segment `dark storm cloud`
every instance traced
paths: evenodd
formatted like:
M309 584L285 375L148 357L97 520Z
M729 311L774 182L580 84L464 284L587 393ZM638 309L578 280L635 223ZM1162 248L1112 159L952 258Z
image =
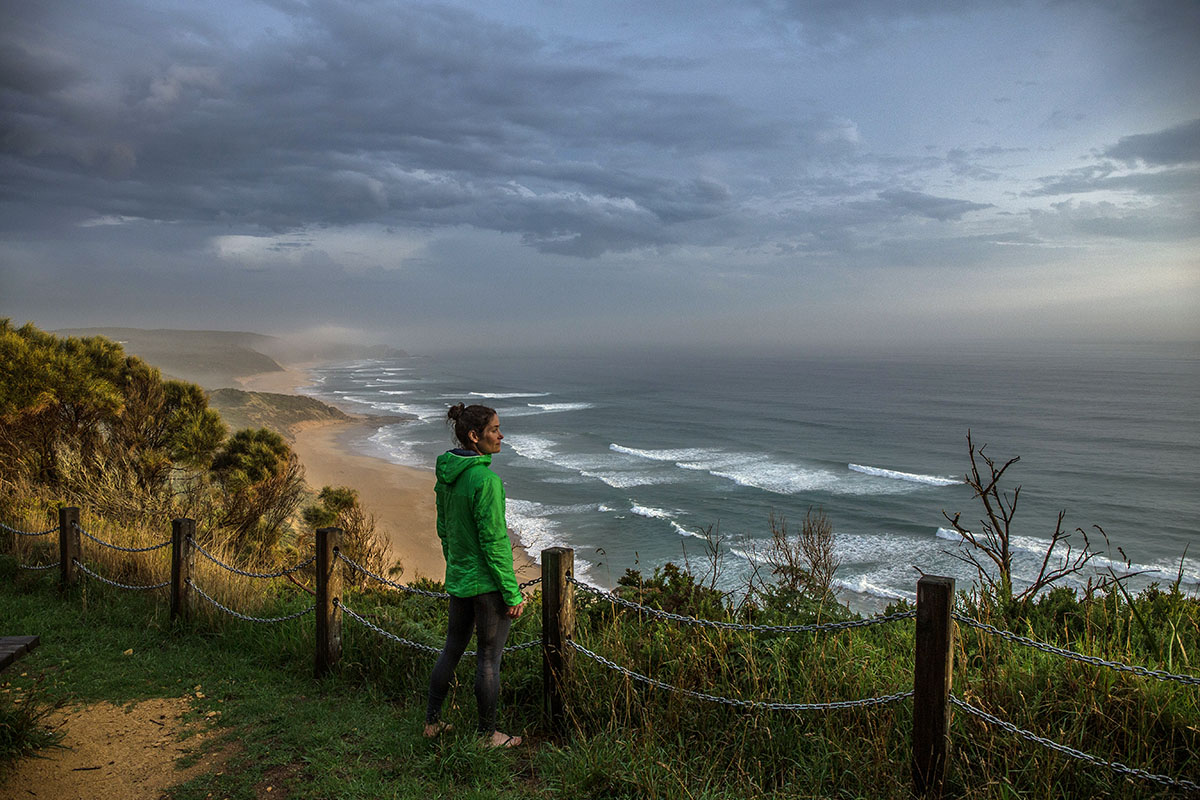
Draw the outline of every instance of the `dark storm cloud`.
M908 332L928 332L928 316L915 311L930 294L973 304L979 282L1010 286L1005 269L1037 275L1038 291L989 294L994 305L1125 289L1114 267L1136 253L1147 296L1179 297L1188 249L1177 244L1199 227L1195 123L1200 63L1192 21L1200 4L1016 0L951 4L926 0L611 0L434 0L103 0L0 1L0 313L68 327L102 323L279 328L295 319L392 328L433 339L473 327L489 343L500 328L534 342L569 330L629 340L670 329L680 339L720 337L708 321L717 313L758 331L765 307L776 307L779 337L839 339L843 332L812 320L911 314ZM461 286L479 287L506 319L463 322ZM957 299L946 283L963 278Z
M849 41L864 42L887 36L896 20L927 20L933 18L955 16L989 4L986 0L971 0L950 5L936 0L758 0L768 17L794 20L798 25L799 36L817 43L833 41L841 45Z
M1200 163L1200 118L1154 133L1140 134L1123 137L1114 145L1105 150L1103 154L1111 158L1127 162L1141 162L1151 165L1172 165L1194 163Z
M880 199L905 213L909 213L941 221L956 220L961 219L964 214L989 208L991 204L984 204L950 198L938 197L919 192L895 189L878 193Z
M6 74L1 169L7 198L157 220L223 222L280 231L308 225L372 221L474 225L519 235L545 251L589 256L676 240L671 225L727 212L731 195L719 183L688 171L687 159L720 147L733 151L769 146L785 135L779 125L740 110L725 97L697 91L662 92L640 88L632 74L553 59L534 34L485 22L471 14L443 7L328 2L283 6L298 13L289 30L239 46L231 33L200 25L184 12L158 14L129 4L140 25L112 25L96 5L79 8L74 30L97 26L99 39L132 55L109 75L89 71L84 47L73 61L70 48L42 47L35 12L2 36L3 50L22 67ZM597 162L595 154L610 146L639 159L670 150L670 167L632 171Z
M1089 165L1058 175L1041 178L1041 188L1030 191L1030 197L1078 195L1084 198L1097 193L1135 196L1138 202L1089 201L1069 199L1053 204L1050 209L1031 211L1031 220L1036 230L1051 237L1069 233L1145 242L1169 242L1193 240L1200 236L1200 123L1200 119L1151 133L1126 136L1102 150L1102 158Z
M1053 196L1099 192L1119 192L1168 199L1200 196L1200 118L1156 132L1122 137L1117 143L1102 149L1103 158L1092 164L1058 175L1042 177L1039 181L1042 186L1029 192L1030 196Z
M1030 196L1048 196L1106 191L1132 192L1145 195L1164 195L1191 194L1200 192L1200 168L1180 168L1160 171L1129 174L1115 174L1112 167L1098 166L1082 168L1064 175L1043 178L1041 187L1030 192Z

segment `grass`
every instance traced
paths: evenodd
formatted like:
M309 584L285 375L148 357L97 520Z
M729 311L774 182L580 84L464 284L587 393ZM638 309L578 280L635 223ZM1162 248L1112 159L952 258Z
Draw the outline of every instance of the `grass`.
M506 657L500 708L503 729L525 735L529 745L510 752L484 751L475 744L470 659L465 659L445 714L456 730L431 742L420 735L431 656L395 644L346 619L343 660L335 674L318 681L312 677L312 619L270 625L241 622L219 613L199 613L186 625L170 623L162 594L125 592L88 581L60 595L53 575L18 572L11 557L0 557L0 616L43 638L13 686L25 692L37 682L43 704L190 696L197 715L213 713L233 756L221 774L201 776L173 791L173 798L258 797L268 785L292 798L369 797L707 798L909 797L910 704L806 713L750 711L695 700L634 682L576 654L570 734L563 742L550 739L542 724L540 655L536 647ZM901 622L832 634L735 633L659 622L578 594L576 640L620 664L694 691L744 699L813 702L887 695L911 687L913 623ZM1095 755L1179 778L1200 782L1200 690L1063 660L960 627L953 690L967 701L1031 731ZM1200 640L1198 601L1163 591L1139 596L1137 613L1120 597L1108 595L1087 603L1057 595L998 625L1080 651L1155 668L1192 669ZM947 792L971 798L1168 797L1176 793L1059 755L958 712L953 723ZM436 646L444 634L444 605L437 600L381 591L353 591L344 602L397 635ZM636 598L686 613L733 616L681 571L647 579L630 592ZM216 572L206 578L235 608L271 617L305 607L312 599L284 582L251 582L220 590ZM799 623L846 613L765 596L741 614L763 624ZM516 644L539 636L540 600L536 595L509 640Z
M13 678L15 687L29 687L40 674L44 700L59 703L88 703L103 700L120 704L151 697L189 696L197 716L216 711L224 737L209 746L232 747L232 758L220 775L202 776L173 791L174 798L257 797L257 789L274 781L288 784L291 797L436 797L452 793L468 797L536 796L521 789L520 770L497 769L497 763L516 765L530 754L493 753L477 748L470 723L457 725L460 732L431 743L420 735L422 709L408 696L396 697L354 678L354 671L317 682L312 676L311 619L275 625L217 624L201 620L188 627L170 624L165 605L156 598L83 585L60 598L51 580L20 575L0 589L0 616L42 634L42 645L25 659L26 678Z
M62 739L61 734L48 726L46 719L58 704L47 702L38 679L30 681L21 681L15 686L7 681L0 683L0 770L2 765L56 744ZM20 677L28 677L28 672L22 672Z

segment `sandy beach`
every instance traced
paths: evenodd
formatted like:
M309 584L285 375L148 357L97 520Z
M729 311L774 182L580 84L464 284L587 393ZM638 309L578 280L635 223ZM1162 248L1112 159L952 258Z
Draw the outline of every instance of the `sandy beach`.
M385 460L354 452L347 444L348 440L376 427L377 423L367 416L353 415L352 421L326 421L302 423L291 428L293 449L304 466L307 483L316 490L326 485L345 486L355 489L365 510L375 516L377 529L388 544L391 559L400 561L404 569L401 579L406 582L422 577L442 580L445 564L435 526L434 481L433 471L394 464ZM297 389L309 382L309 376L302 365L286 369L238 378L238 382L245 390L296 395ZM514 559L519 583L541 575L539 567L518 542L514 542Z

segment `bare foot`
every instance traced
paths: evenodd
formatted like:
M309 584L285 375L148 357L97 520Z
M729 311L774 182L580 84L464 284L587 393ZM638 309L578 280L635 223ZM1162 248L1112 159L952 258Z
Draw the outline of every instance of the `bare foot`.
M518 736L511 736L498 731L494 731L490 738L485 738L482 743L485 747L507 748L519 746L522 742L522 737Z
M434 738L443 732L453 730L453 726L447 722L441 721L424 725L423 735L427 738Z

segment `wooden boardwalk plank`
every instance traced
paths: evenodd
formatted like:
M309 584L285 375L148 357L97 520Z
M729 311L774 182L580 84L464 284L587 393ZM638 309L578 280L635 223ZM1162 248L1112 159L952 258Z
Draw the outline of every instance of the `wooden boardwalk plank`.
M39 644L41 637L34 635L16 636L0 637L0 671L4 670L17 660L25 655Z

